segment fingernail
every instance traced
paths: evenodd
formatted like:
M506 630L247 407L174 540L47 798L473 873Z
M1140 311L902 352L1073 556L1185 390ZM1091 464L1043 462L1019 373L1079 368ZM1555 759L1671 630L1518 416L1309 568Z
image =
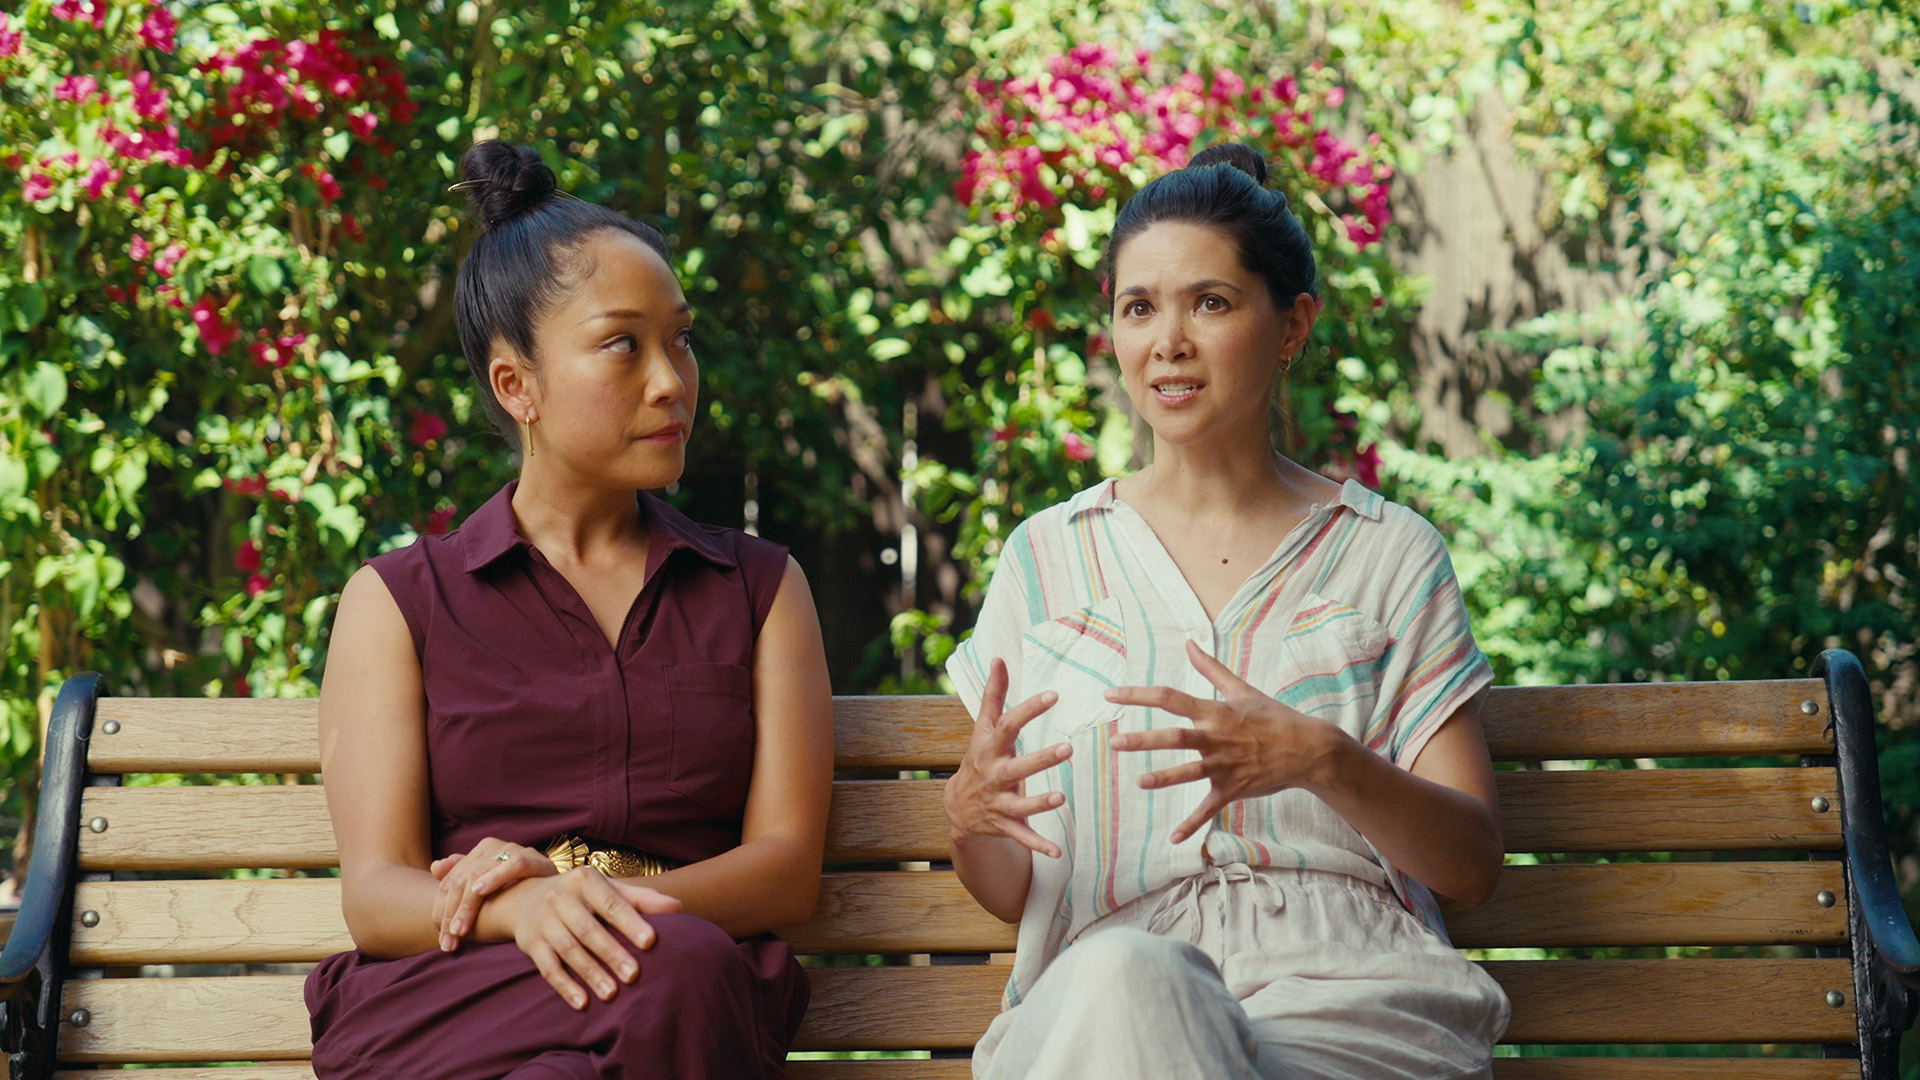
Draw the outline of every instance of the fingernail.
M632 982L637 975L637 968L630 966L622 966L620 969L620 974L623 980L627 982Z
M457 937L463 935L465 931L464 919L455 919L450 927L450 935Z
M584 1010L588 1004L584 994L576 994L570 998L571 1005L577 1010Z
M1052 691L1045 691L1042 696L1042 700L1044 704L1050 705L1057 701L1058 697L1057 693Z

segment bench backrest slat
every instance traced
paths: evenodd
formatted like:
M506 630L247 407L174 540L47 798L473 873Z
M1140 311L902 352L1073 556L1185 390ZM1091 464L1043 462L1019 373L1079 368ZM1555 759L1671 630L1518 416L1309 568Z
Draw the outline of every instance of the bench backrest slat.
M1445 904L1449 933L1460 947L1838 944L1847 940L1845 907L1819 904L1818 895L1843 896L1842 868L1836 862L1772 862L1514 866L1506 869L1495 898L1482 906ZM96 882L77 885L70 952L75 964L104 967L170 963L309 963L352 947L341 913L337 878ZM825 875L815 916L807 925L782 931L799 952L816 954L997 953L1014 949L1014 928L983 912L951 872L868 871Z
M1495 687L1482 713L1490 747L1497 761L1830 753L1823 685L1816 679L1733 683L1668 683L1557 687ZM320 771L317 737L318 704L315 699L105 699L99 703L98 722L118 721L116 734L96 733L90 752L93 769L103 772L222 772L311 773ZM934 695L836 698L837 764L847 770L923 769L952 770L965 750L971 721L958 698ZM1802 711L1807 701L1816 702L1816 714Z
M1765 769L1627 770L1512 772L1497 774L1507 850L1516 852L1762 850L1838 848L1842 838L1832 769L1769 768ZM268 785L94 788L82 796L82 822L99 822L105 828L81 832L80 865L87 870L326 868L339 861L321 785ZM948 852L940 799L941 781L840 781L834 786L827 859L834 863L942 860ZM1816 796L1828 799L1826 813L1813 809Z

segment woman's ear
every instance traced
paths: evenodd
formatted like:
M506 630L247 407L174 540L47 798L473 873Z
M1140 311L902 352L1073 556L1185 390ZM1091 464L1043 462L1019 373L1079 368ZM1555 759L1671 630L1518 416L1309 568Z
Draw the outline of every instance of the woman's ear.
M1283 313L1282 363L1291 368L1295 358L1306 345L1322 303L1310 294L1302 293L1296 296L1291 307Z
M487 371L489 382L496 399L516 423L523 424L537 420L537 404L532 371L522 358L510 352L500 351L490 360Z

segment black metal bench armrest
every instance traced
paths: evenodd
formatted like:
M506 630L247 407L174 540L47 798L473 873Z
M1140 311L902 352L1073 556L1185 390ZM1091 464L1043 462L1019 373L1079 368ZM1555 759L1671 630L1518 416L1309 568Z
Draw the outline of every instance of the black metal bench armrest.
M1863 919L1863 928L1884 964L1906 982L1920 988L1920 946L1900 897L1888 844L1881 798L1872 696L1868 682L1858 658L1846 650L1830 650L1820 655L1813 674L1826 680L1839 770L1844 836L1850 870L1849 884Z
M47 736L32 860L15 926L0 955L0 1000L10 1000L23 993L51 947L64 948L65 935L58 932L72 892L76 862L81 796L85 785L88 743L103 682L99 675L89 673L70 677L62 686L54 705Z

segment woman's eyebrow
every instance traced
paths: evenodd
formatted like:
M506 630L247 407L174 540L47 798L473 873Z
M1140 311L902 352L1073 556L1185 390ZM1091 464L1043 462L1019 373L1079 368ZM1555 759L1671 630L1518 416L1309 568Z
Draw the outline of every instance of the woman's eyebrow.
M645 313L636 309L615 309L599 313L594 319L603 321L607 320L632 319L644 321L646 317ZM690 303L684 301L674 309L674 314L688 314L691 310Z
M1208 279L1189 285L1184 291L1188 294L1223 288L1238 293L1244 293L1243 289L1231 282L1219 279Z

